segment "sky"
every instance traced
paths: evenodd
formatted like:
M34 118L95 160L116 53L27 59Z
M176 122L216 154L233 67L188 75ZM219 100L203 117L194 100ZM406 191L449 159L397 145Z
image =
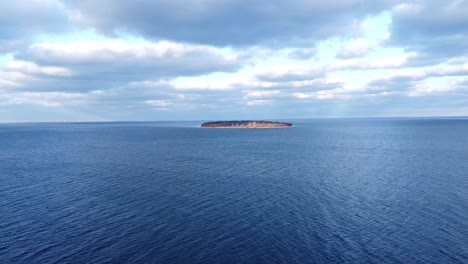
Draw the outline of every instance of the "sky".
M0 8L0 122L121 121L257 119L268 119L348 117L468 116L468 0L328 0L324 1L298 0L281 1L269 0L144 0L134 1L112 0L1 0Z

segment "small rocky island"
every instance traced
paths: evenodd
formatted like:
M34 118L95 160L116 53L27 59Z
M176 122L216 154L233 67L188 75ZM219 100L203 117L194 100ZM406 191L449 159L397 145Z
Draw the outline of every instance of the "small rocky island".
M241 121L222 121L208 122L201 124L201 127L206 128L276 128L291 127L293 123L282 122L266 121L248 120L245 120Z

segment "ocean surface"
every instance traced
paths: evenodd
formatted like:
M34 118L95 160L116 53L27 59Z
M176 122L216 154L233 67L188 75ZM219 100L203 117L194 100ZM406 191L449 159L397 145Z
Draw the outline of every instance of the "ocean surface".
M278 129L202 129L197 122L0 124L0 263L266 263L468 263L468 119L337 119L291 120L295 127Z

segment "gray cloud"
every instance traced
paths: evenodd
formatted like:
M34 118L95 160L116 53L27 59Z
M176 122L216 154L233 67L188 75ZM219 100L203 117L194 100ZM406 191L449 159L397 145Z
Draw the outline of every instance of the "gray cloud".
M9 40L5 40L0 39L0 55L4 53L8 53L23 49L24 48L26 44L24 41L15 39Z
M411 88L417 80L418 81L424 79L425 75L396 75L398 76L393 76L389 78L385 78L373 80L369 82L368 87L372 90L377 90L396 91L407 90Z
M211 0L202 1L164 0L149 0L135 1L113 0L64 0L63 2L73 11L75 23L88 27L92 27L106 34L113 35L119 32L127 32L140 35L154 39L167 39L184 42L199 43L222 46L261 44L278 45L282 46L287 42L293 41L307 45L316 40L356 30L357 22L368 15L379 13L399 1L393 0L376 1L360 0L343 0L311 1L301 0L285 1Z
M419 55L408 60L408 66L422 66L440 63L452 57L463 55L468 53L468 1L452 0L443 2L435 0L414 0L394 8L392 14L391 37L389 40L389 44L405 47L407 51L416 51Z
M317 53L317 49L315 48L299 48L292 50L288 55L289 58L299 60L306 60L311 58Z
M20 88L37 91L41 90L52 91L66 90L71 91L86 91L111 88L124 84L145 80L155 80L168 79L183 76L190 76L222 71L227 72L237 70L241 65L241 61L234 55L226 55L218 49L205 46L189 45L183 45L171 42L144 43L131 45L118 41L110 41L106 42L82 42L67 44L39 44L33 45L22 53L15 56L15 60L10 62L5 66L4 71L11 74L16 73L26 77L25 80L21 80L10 78L10 81L16 81Z

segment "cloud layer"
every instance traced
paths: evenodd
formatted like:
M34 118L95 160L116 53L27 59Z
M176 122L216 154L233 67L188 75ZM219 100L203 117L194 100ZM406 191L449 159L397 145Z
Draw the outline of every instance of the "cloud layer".
M241 118L443 115L468 115L468 1L454 0L443 2L432 0L348 0L310 1L296 0L285 2L233 0L176 1L44 0L13 1L5 0L0 6L0 122L66 120L147 120Z
M121 32L128 32L146 37L150 39L169 39L175 41L198 43L221 46L232 45L245 45L260 44L281 45L285 42L291 43L300 42L308 43L312 41L341 34L358 29L359 20L368 15L376 14L391 6L392 1L346 0L313 1L295 0L285 2L281 1L215 0L193 1L173 0L145 0L141 1L105 0L98 1L84 0L68 0L63 2L73 11L76 23L86 27L91 27L105 34L112 35Z

